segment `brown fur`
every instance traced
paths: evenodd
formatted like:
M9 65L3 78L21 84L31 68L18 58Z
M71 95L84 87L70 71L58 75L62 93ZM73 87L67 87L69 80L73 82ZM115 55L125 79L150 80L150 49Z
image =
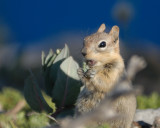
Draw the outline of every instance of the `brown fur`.
M80 78L84 85L84 88L79 95L76 105L76 116L89 112L96 108L104 97L109 94L114 87L118 80L120 79L124 72L124 63L122 58L119 52L119 30L118 26L113 26L110 32L106 33L104 32L105 28L105 24L102 24L96 33L89 36L84 39L84 46L82 50L84 52L85 50L85 59L88 60L92 60L96 61L96 64L91 66L90 67L87 72L83 72L82 68L78 70L78 74ZM120 120L115 120L108 122L113 128L129 128L133 119L136 107L136 101L135 96L132 95L128 96L121 97L114 102L113 107L117 113L120 113L126 116L126 118L118 119ZM107 42L106 43L106 47L104 48L99 48L99 44L103 41Z

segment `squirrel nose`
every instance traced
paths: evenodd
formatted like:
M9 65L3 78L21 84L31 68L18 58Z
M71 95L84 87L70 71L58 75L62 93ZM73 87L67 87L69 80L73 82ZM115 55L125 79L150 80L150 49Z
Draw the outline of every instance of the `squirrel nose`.
M82 51L82 55L85 56L86 56L87 53L86 48L83 48Z
M85 55L87 54L82 52L82 55L85 56L87 56Z

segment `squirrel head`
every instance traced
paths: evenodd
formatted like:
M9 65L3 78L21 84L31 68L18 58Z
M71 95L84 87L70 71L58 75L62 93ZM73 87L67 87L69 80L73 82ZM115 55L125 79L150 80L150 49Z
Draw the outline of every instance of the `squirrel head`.
M82 54L85 58L89 66L91 67L104 65L108 63L110 63L116 59L119 54L119 27L117 26L113 26L109 33L106 33L105 30L105 24L102 24L99 28L97 32L91 35L86 37L84 40L84 45L82 50Z

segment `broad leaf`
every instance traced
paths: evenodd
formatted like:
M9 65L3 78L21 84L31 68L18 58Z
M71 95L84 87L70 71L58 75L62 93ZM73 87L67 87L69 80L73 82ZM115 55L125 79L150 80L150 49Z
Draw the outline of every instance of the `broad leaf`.
M46 65L45 64L45 52L43 50L41 56L42 66Z
M64 118L69 116L73 117L74 115L74 110L76 109L72 108L68 108L66 109L65 109L59 113L56 117L57 119L60 118Z
M46 80L50 83L47 85L46 86L47 94L49 94L51 96L54 85L57 78L57 74L60 67L60 65L63 61L65 58L69 57L69 50L67 45L65 43L65 46L57 56L54 61L49 70L49 75L47 76L48 78L47 79L49 80Z
M46 102L43 96L42 95L42 94L37 82L36 81L34 76L32 75L28 77L25 82L24 89L24 96L27 102L33 110L37 111L38 112L45 111L49 113L53 112L52 108L50 108L48 104Z
M42 67L44 73L46 69L52 65L56 57L56 54L54 54L52 49L51 48L47 56L45 58L45 54L43 50L42 53L41 57L42 63Z
M51 91L49 90L52 90L53 84L52 86L52 81L49 76L50 76L50 69L57 55L58 54L54 54L52 49L51 48L46 58L45 55L45 54L42 50L41 60L42 58L42 69L44 77L45 83L45 85L46 93L51 96Z
M47 63L42 67L43 71L44 78L45 82L45 89L47 94L51 96L51 91L53 87L53 83L51 78L50 77L51 65L52 67L53 62L56 57L56 54L54 54L54 55L50 57L49 62Z
M65 46L58 55L54 61L54 63L52 64L54 64L59 61L65 58L69 57L69 49L66 43Z
M46 58L45 59L45 64L47 65L50 61L50 60L54 54L52 49L51 48Z
M78 64L74 61L72 57L68 57L68 58L64 60L60 66L60 70L59 68L58 73L57 79L55 85L53 89L52 98L53 98L53 102L55 102L57 107L59 108L69 106L75 105L74 104L80 91L80 83L79 78L77 74Z

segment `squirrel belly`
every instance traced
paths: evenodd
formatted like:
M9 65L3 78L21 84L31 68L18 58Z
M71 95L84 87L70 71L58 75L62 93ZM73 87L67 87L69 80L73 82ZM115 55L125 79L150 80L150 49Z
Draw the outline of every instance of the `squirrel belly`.
M98 68L102 68L96 73L94 77L89 79L85 78L83 78L84 83L84 87L79 96L76 103L76 116L77 114L79 115L88 112L92 110L98 106L101 100L103 100L106 95L114 88L114 86L122 75L123 73L124 68L124 64L121 58L120 61L121 62L114 62L107 65L104 66L106 67L100 67Z

